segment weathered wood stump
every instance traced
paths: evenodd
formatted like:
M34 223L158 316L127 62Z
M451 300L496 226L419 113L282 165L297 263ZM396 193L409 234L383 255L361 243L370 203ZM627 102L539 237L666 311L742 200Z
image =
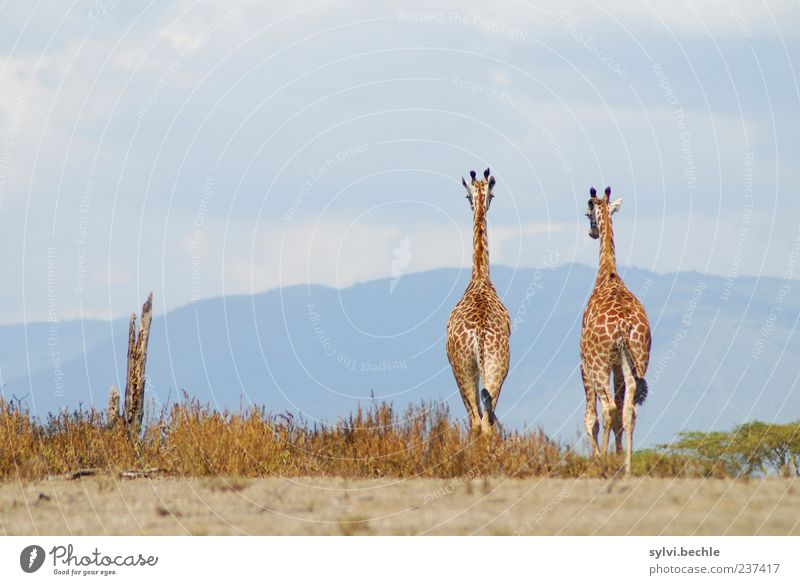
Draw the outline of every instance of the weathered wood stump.
M145 370L149 334L151 322L152 300L152 291L143 306L139 327L138 336L136 330L136 313L131 314L129 330L127 376L123 418L131 438L138 438L141 432L144 410Z
M115 426L119 419L119 394L115 385L112 385L110 389L107 411L107 426L110 428Z

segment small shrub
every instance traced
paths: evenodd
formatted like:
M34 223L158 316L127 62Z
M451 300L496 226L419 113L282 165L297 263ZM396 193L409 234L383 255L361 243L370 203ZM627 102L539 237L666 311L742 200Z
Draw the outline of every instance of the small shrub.
M800 465L800 421L786 424L764 423L758 420L735 427L732 432L681 432L675 442L661 447L664 452L676 456L689 456L695 466L699 464L702 476L749 476L755 474L779 474L797 476Z

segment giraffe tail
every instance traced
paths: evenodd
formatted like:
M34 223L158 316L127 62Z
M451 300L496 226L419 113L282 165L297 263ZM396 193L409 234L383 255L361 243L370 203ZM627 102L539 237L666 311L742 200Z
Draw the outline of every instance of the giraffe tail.
M481 381L485 383L484 368L484 351L486 347L483 328L479 328L476 337L476 355ZM480 395L483 406L491 425L496 424L496 419L491 396L488 390L484 387L481 391Z
M646 380L642 377L638 376L634 361L626 340L622 341L623 358L627 363L626 365L629 367L635 381L634 404L639 405L643 404L648 394L648 386Z
M641 405L645 400L648 394L648 388L646 380L643 378L636 377L636 387L634 395L634 404Z
M484 408L488 416L490 424L494 425L496 421L495 413L493 409L491 396L487 389L483 388L481 392L481 397L483 402Z

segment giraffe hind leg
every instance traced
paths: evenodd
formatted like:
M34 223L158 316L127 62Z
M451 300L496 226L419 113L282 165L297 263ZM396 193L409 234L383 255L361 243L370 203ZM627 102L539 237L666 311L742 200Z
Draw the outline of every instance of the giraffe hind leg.
M480 432L482 415L479 402L478 391L479 386L478 384L477 365L470 368L469 367L459 368L453 367L453 372L464 404L470 421L470 430L473 432Z
M581 365L581 374L585 390L586 398L586 407L584 419L585 428L592 448L593 457L599 457L600 451L598 439L599 431L599 424L597 414L597 397L592 384L588 378L583 363Z
M622 415L624 407L625 387L625 379L621 364L616 364L613 369L614 393L614 401L617 408L612 422L612 426L615 437L615 449L617 454L623 453L623 434Z
M642 405L648 394L648 386L646 381L643 377L639 377L639 374L644 372L638 372L635 366L635 362L631 353L630 342L623 340L621 345L622 355L622 361L627 360L635 383L635 390L633 400L635 405Z
M610 437L612 432L614 421L617 416L617 406L613 399L606 393L605 395L601 394L601 405L603 421L603 435L600 450L603 455L607 454L608 447L610 443Z
M491 432L495 429L497 422L497 418L495 412L504 380L507 374L508 368L508 359L503 357L508 355L506 346L505 354L498 358L492 355L488 358L484 358L480 364L481 370L481 379L484 386L481 392L481 399L484 409L484 415L482 419L482 427L484 432ZM484 356L490 355L488 351L483 351Z
M500 388L498 386L493 394L488 388L483 388L481 392L481 400L483 404L483 415L481 420L481 424L483 433L491 433L496 429L497 419L494 406L496 406Z
M626 440L625 459L625 475L630 476L632 464L633 440L633 433L636 419L635 404L636 394L638 390L638 380L634 373L632 365L627 352L623 352L622 366L625 382L625 390L624 403L622 415L622 422Z
M478 391L479 387L478 376L476 375L462 392L462 397L469 414L470 422L470 429L472 433L481 433L481 422L483 418L483 414L481 411L479 395Z
M598 397L600 401L603 423L603 432L602 441L599 450L601 455L606 455L613 423L616 416L617 407L610 390L610 366L604 366L590 373L590 383L592 384L594 395Z

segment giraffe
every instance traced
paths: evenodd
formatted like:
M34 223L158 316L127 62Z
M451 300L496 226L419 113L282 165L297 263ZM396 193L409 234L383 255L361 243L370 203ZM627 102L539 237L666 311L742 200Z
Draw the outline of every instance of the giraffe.
M486 220L486 215L492 199L495 180L488 168L484 171L482 180L477 180L475 171L470 171L471 181L468 185L462 177L462 183L467 191L467 198L473 211L473 267L471 280L462 298L453 310L448 320L446 347L448 358L470 420L471 431L488 433L492 431L496 422L495 410L503 382L508 374L510 322L508 313L498 296L490 278ZM484 384L479 398L479 380ZM483 412L480 405L483 401Z
M598 198L592 186L586 214L590 222L589 236L600 241L599 265L595 283L583 316L582 331L580 340L581 372L586 394L586 411L584 421L595 456L605 455L613 428L617 453L622 453L622 436L624 431L626 441L625 462L625 475L630 475L633 431L636 419L636 405L642 404L647 395L647 386L644 377L648 364L651 345L651 333L646 313L641 303L625 286L617 271L611 217L621 207L622 199L610 201L611 187L605 188L605 197ZM598 422L595 401L600 400L603 420L603 444L598 445ZM609 378L613 371L614 393L610 391Z

